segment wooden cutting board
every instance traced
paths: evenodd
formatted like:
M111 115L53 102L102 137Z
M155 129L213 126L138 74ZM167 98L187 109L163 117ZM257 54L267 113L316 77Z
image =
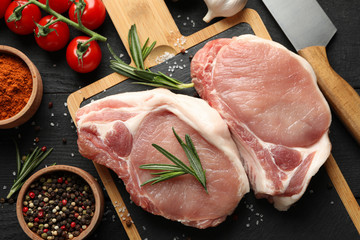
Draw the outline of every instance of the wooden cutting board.
M240 23L248 23L257 36L267 39L271 38L262 21L257 12L251 9L245 9L238 14L232 17L223 19L189 36L183 36L180 32L164 1L165 0L103 0L107 10L115 26L124 45L129 54L128 43L128 32L132 24L136 24L140 42L144 43L149 36L150 42L157 41L156 47L146 61L146 66L149 67L156 65L156 57L160 56L167 52L175 55L200 43ZM130 239L141 239L137 230L135 224L126 224L133 221L132 220L109 171L105 166L94 164L122 223ZM358 231L360 232L360 213L359 206L356 201L341 172L332 156L331 156L325 165L327 171L337 191ZM115 73L113 73L73 93L69 96L67 101L69 110L72 117L75 121L75 114L83 101L127 79Z

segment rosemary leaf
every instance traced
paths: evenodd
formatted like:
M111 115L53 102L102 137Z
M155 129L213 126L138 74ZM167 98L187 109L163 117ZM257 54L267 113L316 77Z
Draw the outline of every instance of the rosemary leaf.
M182 147L188 159L193 170L194 170L195 174L193 174L203 186L207 192L206 185L206 180L205 173L203 169L199 158L191 139L189 135L187 134L186 133L185 137L187 144L185 144L175 131L172 127L173 132L177 139L179 143Z
M156 144L152 144L153 147L155 148L166 157L175 164L183 169L184 172L191 174L192 172L192 171L189 167L176 157L163 148Z
M165 79L175 84L180 85L178 84L183 84L183 83L173 78L166 75L161 72L159 72L157 73Z
M147 38L147 39L143 45L142 50L141 48L142 52L142 55L145 55L143 54L146 50L147 44L148 44L149 38Z
M146 47L148 43L150 38L147 38L142 48L141 49L141 53L144 53L146 49ZM144 57L144 54L143 55Z
M120 59L115 53L111 47L109 43L108 42L107 46L110 53L112 55L116 61L114 62L118 61L124 64L126 63Z
M183 170L179 167L169 164L144 164L139 167L140 169L155 170L160 170L175 171L179 171Z
M144 80L140 78L136 76L136 75L132 69L128 68L129 66L124 65L114 62L110 67L115 71L124 76L134 79L135 80L142 81Z
M18 177L23 174L25 170L26 170L33 160L35 155L37 155L37 152L42 150L40 149L37 147L36 147L33 152L29 155L24 162L24 163L21 169L20 174L16 177L20 178Z
M203 186L207 192L206 183L205 171L204 171L200 162L195 156L195 155L187 145L182 145L185 152L192 168L194 170L195 174L193 174Z
M136 66L141 69L145 69L144 66L143 58L141 53L141 49L139 39L137 34L136 25L132 25L129 33L130 37L131 47L130 52L132 57L134 61Z
M153 175L157 175L157 176L144 182L141 186L145 185L151 182L154 184L174 177L186 174L190 174L194 176L201 184L207 193L205 170L204 172L198 155L191 139L188 134L185 135L186 145L176 132L174 128L172 128L174 134L177 140L182 147L190 163L190 168L184 163L176 157L163 148L156 144L151 144L155 148L166 157L176 165L166 164L145 164L138 167L141 169L154 170L158 170L159 172L150 173Z
M20 173L21 169L21 161L20 154L17 142L14 140L15 145L16 149L16 154L17 170L17 177Z
M153 49L156 44L156 41L155 41L149 46L151 47L146 47L142 53L143 58L144 62L145 60L150 53Z
M13 194L19 190L24 183L27 176L45 159L53 150L52 148L44 152L39 148L37 146L35 149L30 155L27 155L26 160L25 160L23 165L21 167L21 161L19 161L20 157L18 157L19 156L20 156L19 150L16 141L15 143L16 147L17 155L17 163L19 163L20 169L20 171L18 167L18 173L13 185L12 186L6 198L10 198Z
M146 181L142 184L140 185L142 186L147 185L145 184L151 183L151 185L155 184L159 182L163 181L179 176L186 174L186 173L182 171L174 172L170 171L172 172L168 172L165 174L161 175L157 177L155 177Z

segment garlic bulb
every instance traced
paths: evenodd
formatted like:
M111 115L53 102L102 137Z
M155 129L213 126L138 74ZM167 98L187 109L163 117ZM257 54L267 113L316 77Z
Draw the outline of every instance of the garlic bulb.
M240 11L244 8L247 2L247 0L204 0L208 8L208 12L207 13L203 19L206 22L210 22L213 18L218 17L229 17L234 15Z

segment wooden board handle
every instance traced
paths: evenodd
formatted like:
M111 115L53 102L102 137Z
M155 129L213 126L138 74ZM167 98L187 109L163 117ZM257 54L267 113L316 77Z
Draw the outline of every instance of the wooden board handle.
M158 52L161 54L166 51L175 54L181 51L180 46L175 46L174 43L182 36L179 31L174 20L171 15L164 0L118 0L102 0L112 21L128 53L130 53L128 46L128 33L132 24L136 24L140 42L144 43L148 37L152 43L155 39L157 42L156 46L152 52Z
M328 61L325 47L321 46L314 46L305 48L299 51L300 55L310 62L314 70L317 77L318 84L323 93L336 113L360 145L360 98L356 91L340 76L333 70Z

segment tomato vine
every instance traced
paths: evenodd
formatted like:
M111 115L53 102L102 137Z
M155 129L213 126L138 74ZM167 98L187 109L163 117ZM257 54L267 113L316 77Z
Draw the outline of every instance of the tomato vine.
M49 7L49 0L46 0L46 4L43 4L36 0L27 0L29 1L25 4L15 9L14 11L7 20L8 22L17 21L18 21L19 17L20 16L22 11L27 5L32 4L36 5L37 6L41 9L54 16L59 20L57 21L61 21L65 23L90 36L90 39L93 40L105 42L107 38L85 27L81 22L81 18L78 19L78 23L74 22L55 11ZM79 0L82 1L84 0Z

